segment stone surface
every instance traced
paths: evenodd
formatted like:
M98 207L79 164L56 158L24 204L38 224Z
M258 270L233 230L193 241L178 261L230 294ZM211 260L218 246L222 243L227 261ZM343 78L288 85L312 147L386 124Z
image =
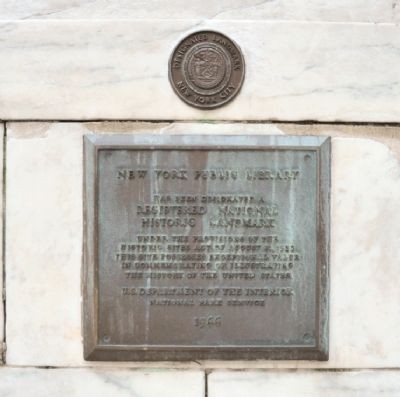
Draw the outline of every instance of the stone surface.
M275 19L279 20L286 19L337 21L378 22L391 22L397 1L387 0L338 0L334 1L326 0L308 0L300 2L296 0L277 0L271 1L249 0L227 0L199 2L195 1L188 2L184 0L171 0L167 2L160 0L135 1L121 0L114 2L106 2L99 0L37 0L33 2L26 0L11 0L0 3L0 19L7 19L99 19L120 18L145 19L149 18L166 19L176 18L181 19L207 18L214 19L248 19L252 20Z
M0 225L1 223L0 232L0 240L1 244L0 249L0 292L1 290L0 297L0 366L3 358L4 342L4 321L5 321L3 300L2 297L4 289L3 280L4 271L3 254L3 198L3 153L4 131L4 124L0 122L0 187L1 185L0 194Z
M7 325L7 363L11 365L88 365L82 357L80 277L82 244L82 135L89 133L151 133L306 134L332 136L331 286L330 299L330 360L326 363L277 361L237 362L205 362L188 364L192 366L216 367L331 368L400 367L400 312L397 307L400 297L398 263L398 251L400 231L400 213L397 206L400 201L400 129L395 127L350 127L331 125L256 124L122 123L9 123L7 131L7 221L6 229ZM143 363L130 363L129 366L143 366ZM184 363L174 363L176 367L189 365Z
M399 0L394 0L392 5L394 16L394 22L398 24L400 21L400 4Z
M398 397L400 393L400 371L365 371L343 372L314 372L298 371L294 372L278 371L265 372L259 371L257 372L213 372L208 377L208 397L228 397L257 396L261 395L279 397L392 397Z
M103 397L115 395L122 397L157 397L161 395L168 397L204 397L204 373L200 371L145 371L123 370L64 369L2 368L0 372L0 395L6 397L46 397L50 396L59 397L87 397L96 396Z
M289 21L279 21L169 20L68 20L41 21L4 21L0 23L0 50L6 62L0 63L0 118L7 120L91 120L95 119L186 120L288 120L400 122L400 27L394 24L346 23L308 23ZM246 75L242 90L232 102L219 109L207 111L192 108L181 101L173 91L168 80L168 60L175 45L190 32L203 29L210 29L223 32L237 42L244 54L246 65Z

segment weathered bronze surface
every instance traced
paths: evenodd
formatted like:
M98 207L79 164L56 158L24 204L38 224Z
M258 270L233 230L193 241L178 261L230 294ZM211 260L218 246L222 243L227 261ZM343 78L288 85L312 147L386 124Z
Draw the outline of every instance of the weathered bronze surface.
M243 55L238 45L221 33L212 31L199 31L188 36L179 43L174 50L169 61L169 76L172 86L179 97L188 104L199 108L210 109L218 107L232 100L240 90L245 74L245 67Z
M85 359L90 360L158 360L238 359L291 359L326 360L328 356L328 299L330 140L325 137L253 136L233 136L87 135L85 139L85 229L83 282Z

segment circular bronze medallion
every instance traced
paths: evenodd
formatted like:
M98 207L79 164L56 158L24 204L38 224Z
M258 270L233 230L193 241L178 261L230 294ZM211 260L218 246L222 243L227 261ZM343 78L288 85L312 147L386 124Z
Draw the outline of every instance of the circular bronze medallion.
M243 55L237 44L223 34L212 31L199 31L188 36L180 42L172 53L169 63L169 77L174 90L181 99L190 105L200 108L209 109L218 107L233 99L239 91L244 80L245 68Z

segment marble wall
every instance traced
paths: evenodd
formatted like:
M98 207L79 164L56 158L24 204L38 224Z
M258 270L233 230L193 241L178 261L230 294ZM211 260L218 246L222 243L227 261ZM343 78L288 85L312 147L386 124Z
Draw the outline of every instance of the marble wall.
M318 396L323 384L328 383L332 393L353 388L372 373L357 373L356 379L350 375L337 378L336 370L382 368L373 387L382 387L380 380L389 377L391 387L400 394L400 382L396 382L397 371L386 373L386 368L400 368L400 312L397 305L400 300L398 257L400 214L398 210L400 199L400 128L395 127L250 123L143 123L119 122L109 123L7 122L6 157L6 224L5 243L7 300L6 304L7 366L22 367L160 368L191 369L202 373L211 369L258 370L235 378L237 372L212 372L209 378L209 395L225 395L220 386L233 379L238 383L237 391L260 383L269 390L271 381L282 395L286 395L286 379L295 389L314 385L313 394ZM330 359L326 362L287 361L211 361L184 363L118 363L84 362L83 357L81 323L81 297L80 284L83 222L82 215L82 135L93 133L126 133L171 134L194 133L320 135L330 135L332 139L331 280L330 315ZM288 374L287 369L329 369L329 373L297 372ZM278 378L259 369L283 369ZM29 371L21 375L23 379L32 379ZM5 372L6 376L15 376L15 372ZM203 381L198 381L199 391Z
M259 372L255 371L239 373L235 372L217 371L210 374L209 379L209 397L241 397L245 395L256 396L263 396L286 397L290 396L305 397L399 397L400 377L397 371L363 371L337 372L305 371L292 372L282 371Z
M3 250L4 246L4 237L3 232L5 219L3 215L4 209L3 205L4 191L3 177L4 173L0 171L0 184L1 188L0 201L0 216L2 227L0 227L0 235L2 243L0 249L0 287L1 291L0 312L0 363L4 361L5 347L5 337L4 333L5 317L5 294L4 275L5 271L4 262ZM3 165L4 163L4 156L3 158L4 150L4 124L0 122L0 162L1 166L0 169L4 169Z
M138 371L131 369L96 369L74 368L55 368L49 369L0 367L0 395L6 397L19 397L23 396L36 397L56 397L60 396L85 397L105 397L109 396L128 397L157 397L161 395L169 397L203 397L205 390L204 372L191 370L186 371L166 370L146 370Z
M129 20L91 19L84 22L72 19L38 21L30 20L0 21L0 51L7 62L0 63L0 118L22 120L103 120L117 119L138 120L269 120L294 121L303 120L363 122L400 122L400 27L393 23L354 23L248 20ZM224 32L237 42L243 50L246 63L246 76L240 95L227 106L211 111L197 110L184 104L175 94L168 81L168 59L176 43L191 32L200 29L210 29Z
M228 0L214 1L154 0L138 1L64 0L0 1L0 165L1 264L0 285L4 286L4 306L0 301L0 354L4 360L0 372L0 396L69 397L113 395L147 397L162 395L174 397L299 396L349 397L400 396L400 274L399 270L400 214L400 0ZM330 359L326 362L288 361L223 361L130 363L92 362L83 361L81 310L82 214L82 135L91 133L204 134L251 134L326 135L332 136ZM241 46L246 60L246 76L242 91L232 103L211 112L188 107L174 93L168 81L168 57L178 41L189 33L201 29L221 30Z
M145 1L125 0L110 2L99 0L39 0L33 1L22 0L18 1L8 1L0 3L0 19L6 20L59 19L110 19L114 18L123 19L180 19L253 20L290 20L313 21L346 22L359 22L388 23L395 22L399 5L396 0L338 0L334 1L326 0L305 0L300 2L296 0L274 0L270 1L250 0L225 0L201 2L190 0L149 0Z

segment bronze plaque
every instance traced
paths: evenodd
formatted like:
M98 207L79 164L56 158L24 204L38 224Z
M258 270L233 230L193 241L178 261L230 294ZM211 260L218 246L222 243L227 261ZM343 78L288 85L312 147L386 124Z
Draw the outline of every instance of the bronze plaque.
M328 276L329 240L330 139L325 137L260 136L142 135L89 135L84 138L85 154L85 227L83 285L84 307L84 345L86 360L188 360L211 359L284 359L328 360Z
M226 36L218 32L210 31L200 31L192 34L182 40L174 50L169 61L169 76L173 89L182 100L192 106L204 109L211 109L221 106L234 98L240 90L244 79L245 67L243 55L238 45Z

